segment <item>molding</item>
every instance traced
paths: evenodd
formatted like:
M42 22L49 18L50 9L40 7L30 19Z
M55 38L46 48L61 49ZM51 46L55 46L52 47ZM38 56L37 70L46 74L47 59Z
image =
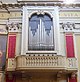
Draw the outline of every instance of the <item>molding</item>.
M75 7L77 6L73 7L67 7L63 6L65 7L59 7L60 11L64 12L67 11L71 11L69 12L74 11L78 11L79 12L80 11L80 7Z
M0 9L4 9L9 12L9 10L7 9L12 8L12 10L19 8L22 8L24 6L58 6L60 8L79 8L80 6L80 2L72 4L66 4L60 1L48 0L44 0L40 1L42 0L38 0L32 1L34 0L22 1L21 0L16 3L1 3L0 5Z
M31 16L32 15L35 13L37 13L37 15L41 14L45 14L46 13L50 15L52 19L53 15L51 12L47 11L47 9L44 10L40 9L41 10L35 9L36 10L29 13L29 19Z

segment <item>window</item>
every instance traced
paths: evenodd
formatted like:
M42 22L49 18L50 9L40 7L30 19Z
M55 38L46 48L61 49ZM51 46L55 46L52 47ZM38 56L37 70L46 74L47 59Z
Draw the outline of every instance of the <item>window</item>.
M36 13L32 15L29 20L29 27L28 31L29 29L28 42L28 50L54 50L54 38L53 35L54 37L53 31L54 33L53 25L53 21L51 17L47 14L43 14L45 15L41 14L37 15Z

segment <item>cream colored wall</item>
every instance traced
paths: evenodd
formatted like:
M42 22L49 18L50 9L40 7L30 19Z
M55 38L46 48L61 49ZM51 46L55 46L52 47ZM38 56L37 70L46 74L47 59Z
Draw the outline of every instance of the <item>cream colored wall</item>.
M77 55L78 61L78 82L80 81L80 34L76 34L75 36L76 44Z
M76 37L76 47L77 53L78 63L79 71L80 69L80 34L77 34Z
M21 54L21 33L22 32L16 34L16 54L15 52L16 56L17 56Z
M61 48L60 51L62 56L66 56L65 43L65 35L62 31L60 34L60 44Z

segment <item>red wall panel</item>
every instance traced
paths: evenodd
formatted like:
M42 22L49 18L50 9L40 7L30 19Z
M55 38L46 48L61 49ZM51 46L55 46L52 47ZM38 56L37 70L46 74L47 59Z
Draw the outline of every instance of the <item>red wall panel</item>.
M76 77L74 78L69 78L69 82L77 82L77 78Z
M9 35L8 38L8 58L14 58L15 57L15 53L16 43L16 35L15 34L13 35Z
M74 51L74 46L73 39L73 35L71 34L66 34L66 49L67 57L74 57L75 56Z
M15 82L15 75L11 75L10 77L7 73L6 78L6 82Z

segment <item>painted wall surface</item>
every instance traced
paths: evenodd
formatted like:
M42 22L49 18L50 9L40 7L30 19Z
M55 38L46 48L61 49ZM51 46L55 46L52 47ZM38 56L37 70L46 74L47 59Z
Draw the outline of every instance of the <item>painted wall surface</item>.
M6 50L7 40L7 36L5 35L0 35L0 67L3 71L4 70L6 62Z

